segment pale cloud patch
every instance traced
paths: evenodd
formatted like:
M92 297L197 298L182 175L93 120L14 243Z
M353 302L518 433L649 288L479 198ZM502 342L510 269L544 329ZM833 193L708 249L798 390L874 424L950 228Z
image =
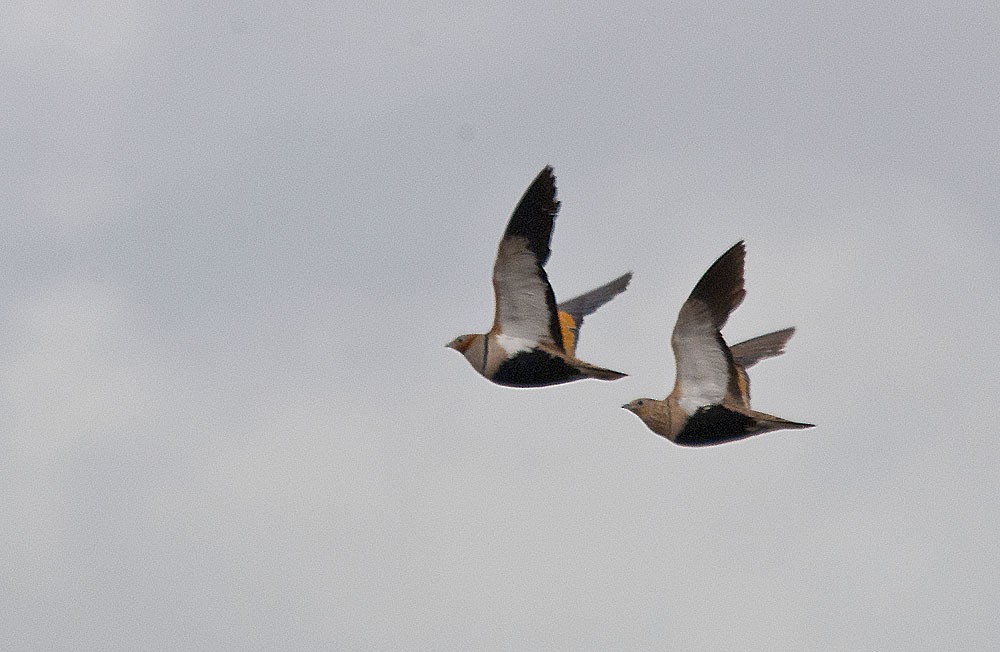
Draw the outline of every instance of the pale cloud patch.
M110 177L94 169L71 168L57 164L29 182L30 186L27 190L25 208L35 229L44 228L49 237L68 238L84 234L114 219L114 189Z
M44 0L37 2L21 2L5 3L0 11L0 52L9 61L19 61L34 67L40 62L60 61L63 66L53 66L51 70L69 70L92 65L97 62L121 60L141 42L153 10L144 3L121 3L112 1L77 3L58 0Z
M69 550L74 536L72 524L83 504L73 478L80 455L101 446L127 446L149 431L159 411L155 385L160 372L159 358L150 350L141 326L114 287L95 281L66 281L15 296L6 308L0 334L4 345L0 374L2 449L0 485L4 498L0 518L18 564L7 565L7 585L20 600L30 605L33 596L42 600L73 563Z

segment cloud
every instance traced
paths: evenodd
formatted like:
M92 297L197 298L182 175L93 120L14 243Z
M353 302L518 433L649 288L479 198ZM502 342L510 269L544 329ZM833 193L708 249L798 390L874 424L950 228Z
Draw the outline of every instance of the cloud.
M997 603L994 552L997 440L992 434L997 260L997 91L990 17L957 10L796 6L587 7L413 5L391 13L375 5L75 5L46 1L0 8L0 50L12 83L5 135L0 323L0 523L9 541L0 609L11 616L14 646L26 649L466 648L913 649L922 635L939 647L996 648L998 627L984 606ZM566 298L633 268L630 290L587 321L580 353L633 375L621 381L519 391L488 385L442 345L457 333L488 327L493 313L490 269L505 219L528 182L544 163L555 164L563 203L548 269L558 297ZM740 237L748 239L747 300L726 326L732 340L788 325L800 327L786 355L752 370L757 407L820 425L807 433L778 433L714 450L682 451L644 429L616 406L636 396L665 394L673 378L668 331L684 298L708 264Z
M94 281L69 280L22 291L8 304L0 334L3 344L3 362L0 369L2 439L0 443L0 486L5 497L0 517L17 562L5 567L7 612L26 619L20 625L29 625L31 613L48 603L56 612L71 606L51 597L77 590L73 579L81 576L80 544L87 539L88 516L96 499L98 515L114 514L122 505L112 496L100 495L100 487L91 483L91 468L106 450L127 451L153 435L161 406L156 394L162 363L147 342L140 324L113 286ZM102 482L122 471L113 467L95 470Z
M121 63L140 43L146 25L153 12L153 6L146 3L118 3L111 0L85 3L69 3L58 0L41 0L37 2L6 2L0 14L0 49L6 60L37 71L47 69L58 74L68 71L76 74L94 67Z

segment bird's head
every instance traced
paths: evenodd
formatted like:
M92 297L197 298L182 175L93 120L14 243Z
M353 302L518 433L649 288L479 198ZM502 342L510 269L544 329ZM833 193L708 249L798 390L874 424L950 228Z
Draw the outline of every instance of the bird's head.
M621 406L623 408L635 414L643 419L647 416L655 403L653 399L645 398L639 398Z
M464 354L468 349L476 338L478 336L474 334L465 334L457 337L446 345L447 348L451 348L459 352Z
M467 334L457 337L445 346L455 350L462 354L475 369L481 374L485 375L486 359L487 355L486 336L482 334Z

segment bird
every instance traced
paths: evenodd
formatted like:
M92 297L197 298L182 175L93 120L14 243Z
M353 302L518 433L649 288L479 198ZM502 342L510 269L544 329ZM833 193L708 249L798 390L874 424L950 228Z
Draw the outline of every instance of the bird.
M550 255L550 244L554 222L560 203L556 198L556 186L552 166L545 166L527 189L512 214L499 244L492 277L495 297L495 315L492 327L487 333L461 335L445 345L463 354L475 370L487 379L499 385L522 388L550 386L587 378L614 380L624 377L624 373L588 363L575 357L579 334L584 318L625 290L633 275L629 272L601 286L558 305L544 267Z
M639 398L621 406L639 417L650 430L681 446L697 447L721 444L776 430L812 428L814 424L791 421L751 409L749 379L746 370L761 360L782 354L795 329L787 328L760 336L729 347L720 333L729 316L745 299L744 278L745 244L742 240L730 248L706 271L682 306L671 336L671 343L677 367L674 387L665 400Z

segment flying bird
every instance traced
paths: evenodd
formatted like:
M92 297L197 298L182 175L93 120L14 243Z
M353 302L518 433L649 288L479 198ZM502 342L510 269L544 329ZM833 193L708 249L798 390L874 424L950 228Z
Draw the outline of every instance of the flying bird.
M671 339L677 370L674 388L664 401L641 397L621 407L637 415L650 430L681 446L704 446L726 443L775 430L810 428L813 424L795 422L753 410L750 405L749 379L746 370L760 360L782 354L786 343L794 333L794 327L780 330L728 347L720 332L731 313L745 298L744 281L745 246L741 240L720 257L701 278L680 310Z
M586 378L613 380L624 377L623 373L584 362L576 357L576 347L583 318L625 290L631 278L631 271L604 285L558 305L544 268L550 254L550 242L555 218L560 205L556 198L555 178L551 167L546 166L527 189L511 216L499 245L493 272L495 315L493 326L487 334L462 334L447 345L463 354L476 371L495 384L516 387L536 387L560 384Z

